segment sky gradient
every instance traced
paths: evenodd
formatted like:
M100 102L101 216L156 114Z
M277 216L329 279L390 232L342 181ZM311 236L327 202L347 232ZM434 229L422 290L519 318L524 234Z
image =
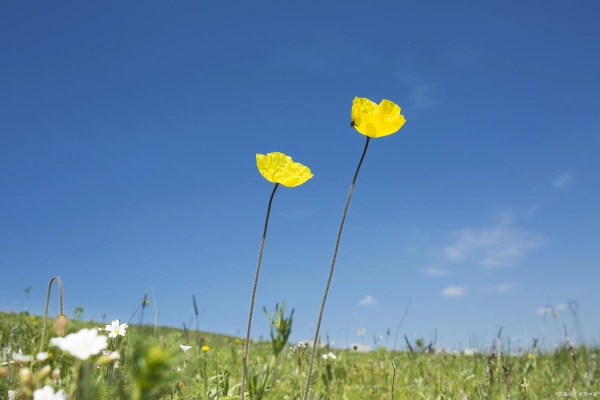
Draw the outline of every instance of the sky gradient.
M43 314L46 285L52 276L62 277L67 315L83 306L85 319L128 320L150 286L155 289L159 325L180 326L193 320L192 295L196 295L203 330L243 336L267 203L273 186L258 173L254 156L280 150L311 169L315 177L297 188L280 188L274 198L256 303L253 337L268 336L268 321L261 311L285 299L288 309L295 308L292 341L312 338L346 195L366 138L348 126L354 96L396 101L408 121L398 133L371 141L349 209L322 328L340 346L362 341L356 330L365 329L366 344L390 329L389 348L410 297L411 303L396 346L404 347L402 337L431 339L436 331L438 347L461 348L490 345L499 327L523 347L542 335L545 305L554 306L559 318L546 317L547 345L563 340L563 322L575 342L600 340L600 246L600 100L600 24L600 2L586 1L479 2L382 2L366 9L363 2L142 2L66 2L3 2L0 6L0 260L1 275L0 310L24 311L29 286L28 311ZM50 309L54 316L59 304L53 292ZM145 322L153 321L152 306L145 314Z

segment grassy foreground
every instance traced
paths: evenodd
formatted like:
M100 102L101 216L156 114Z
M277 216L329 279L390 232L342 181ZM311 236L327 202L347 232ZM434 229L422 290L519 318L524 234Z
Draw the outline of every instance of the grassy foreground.
M42 333L42 318L28 315L0 312L0 399L9 399L9 392L14 399L32 399L34 391L48 385L55 391L62 389L69 399L238 399L242 372L243 340L235 337L164 327L130 325L125 335L108 340L108 349L118 351L121 359L117 361L99 354L82 361L49 344L49 340L56 336L49 321L43 352L49 352L46 359L37 361ZM553 351L544 353L527 348L517 356L506 356L494 359L487 354L464 356L449 353L435 354L424 351L391 352L384 349L367 353L356 353L323 347L319 349L310 395L311 399L353 400L366 399L547 399L563 397L570 390L574 371L572 352L567 343ZM246 394L252 399L301 399L310 349L285 343L285 347L275 356L277 346L282 347L276 334L271 341L251 342ZM576 349L575 397L600 397L599 372L597 365L600 349L580 346ZM107 323L71 321L69 332L74 333L83 328L103 328ZM185 352L181 345L192 347ZM13 355L20 350L23 357Z

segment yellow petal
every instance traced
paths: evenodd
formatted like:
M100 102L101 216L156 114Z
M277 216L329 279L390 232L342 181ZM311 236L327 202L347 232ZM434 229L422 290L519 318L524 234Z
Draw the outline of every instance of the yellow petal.
M405 117L401 114L401 110L399 106L391 101L383 99L379 105L366 98L361 98L355 97L353 102L351 115L353 123L352 126L359 132L364 135L374 138L390 135L398 131L406 122Z
M259 171L264 178L271 182L281 184L287 187L293 187L298 186L304 183L313 176L309 168L299 163L293 161L291 157L279 152L274 152L266 155L258 154L256 156L257 166Z

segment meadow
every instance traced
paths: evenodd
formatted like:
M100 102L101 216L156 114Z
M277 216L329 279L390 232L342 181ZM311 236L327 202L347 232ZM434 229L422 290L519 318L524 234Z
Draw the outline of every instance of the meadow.
M389 351L383 346L372 352L356 352L331 348L320 330L345 220L356 181L371 139L388 136L398 131L406 121L398 105L388 100L375 103L368 99L356 97L353 101L350 126L366 137L364 148L354 174L344 208L313 341L306 344L289 344L293 323L293 311L286 315L285 304L275 306L274 312L262 309L270 322L270 340L251 340L251 330L257 286L273 197L280 186L295 187L303 184L314 176L308 167L279 152L256 155L257 168L265 179L274 184L269 201L252 291L246 337L231 337L194 330L142 325L130 325L130 321L83 322L76 314L71 322L63 312L62 285L59 277L53 277L49 282L45 308L47 315L52 283L56 281L59 291L59 314L49 330L49 320L22 313L2 313L0 323L1 377L0 396L9 400L108 399L148 400L153 399L285 399L377 400L390 399L546 399L571 396L598 396L597 348L573 347L566 331L564 344L550 352L539 350L536 340L527 348L519 348L515 354L509 347L510 341L503 345L499 334L492 353L485 354L472 351L462 354L439 352L419 339L412 345L406 337L406 351ZM140 306L142 313L147 303L146 297Z
M239 399L243 366L244 339L197 330L147 325L138 325L70 319L68 330L71 335L86 328L106 348L89 350L90 354L78 355L83 344L69 353L52 344L56 334L51 320L47 321L47 334L42 344L43 318L26 313L2 312L0 316L0 399L63 399L67 394L69 399ZM318 346L309 398L338 400L397 399L544 399L567 397L572 385L576 397L598 397L599 371L597 365L600 348L582 345L572 349L566 339L564 345L549 351L542 351L533 344L528 348L513 350L512 355L438 353L421 342L408 343L404 351L389 351L384 347L362 353L331 348L325 342ZM270 315L271 333L269 340L251 340L246 397L253 399L302 399L311 348L286 341L292 328L292 314L286 315L283 307L277 307L275 313ZM506 342L499 342L501 353L509 354ZM89 341L83 346L94 346Z

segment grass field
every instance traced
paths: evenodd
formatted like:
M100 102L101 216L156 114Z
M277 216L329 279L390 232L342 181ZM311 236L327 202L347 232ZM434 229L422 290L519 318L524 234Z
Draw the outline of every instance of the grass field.
M36 399L55 399L63 396L48 397L61 389L69 398L90 399L239 399L242 370L243 338L165 327L129 325L124 336L108 339L107 350L119 352L119 360L98 353L83 361L49 342L55 335L49 319L46 338L42 346L43 353L38 361L43 322L41 317L5 312L0 314L0 399L22 399ZM522 349L515 355L492 358L489 354L459 355L451 353L434 354L423 347L412 346L412 351L386 351L384 347L366 354L324 347L318 349L310 395L311 399L512 399L549 399L563 397L570 391L574 370L573 352L565 340L565 345L550 352L542 352L535 348ZM310 349L281 341L275 326L272 341L251 341L246 396L252 399L302 399ZM576 372L573 387L576 397L592 397L600 395L598 360L600 349L578 346L576 350ZM104 328L108 322L70 321L69 333L75 333L84 328ZM51 387L45 394L39 389L47 385ZM108 332L97 332L98 337L106 337ZM182 346L192 346L185 352Z

